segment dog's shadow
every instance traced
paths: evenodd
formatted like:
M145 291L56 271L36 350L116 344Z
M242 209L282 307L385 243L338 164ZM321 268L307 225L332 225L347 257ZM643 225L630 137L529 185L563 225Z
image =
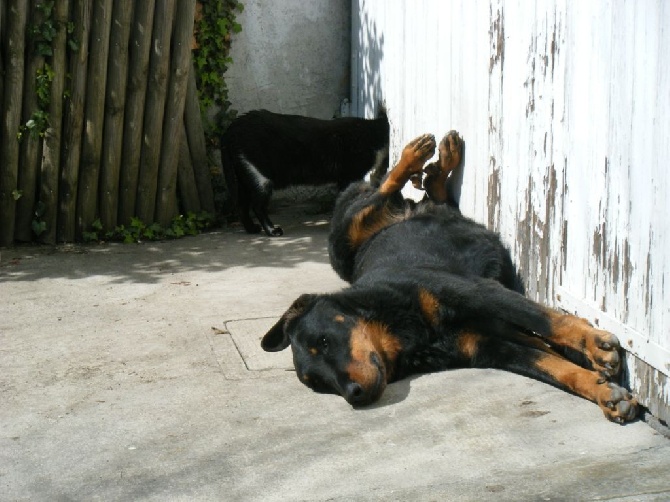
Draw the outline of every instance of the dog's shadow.
M461 156L461 160L458 165L450 174L446 184L449 199L454 203L456 207L460 206L461 193L464 175L464 169L466 158L466 144L463 140Z
M406 399L409 395L412 381L422 376L421 374L416 374L390 384L386 388L381 398L374 403L367 406L356 408L361 411L372 410L400 403Z

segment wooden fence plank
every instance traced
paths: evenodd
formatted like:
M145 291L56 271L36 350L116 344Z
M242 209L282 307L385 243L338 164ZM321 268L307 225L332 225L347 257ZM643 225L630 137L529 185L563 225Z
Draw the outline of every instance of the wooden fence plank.
M6 37L4 43L5 52L4 97L0 129L0 246L6 246L12 244L14 239L16 204L15 196L18 185L19 144L17 138L17 134L21 119L24 71L25 32L28 11L27 2L20 0L9 0L7 7Z
M3 75L3 78L0 78L0 105L2 104L4 93L4 48L5 26L5 20L6 16L5 12L6 6L5 1L0 4L0 75ZM0 144L0 150L2 149Z
M27 242L32 240L34 236L32 228L33 215L35 207L38 172L42 154L42 140L37 130L24 130L21 141L20 168L18 174L18 187L22 197L17 200L15 237L17 241ZM36 90L36 76L38 71L44 67L44 58L38 51L36 39L34 37L26 51L24 82L23 109L22 124L27 124L39 108ZM43 19L43 15L34 2L30 2L32 7L29 18L29 25L39 25Z
M143 121L151 47L155 4L155 0L147 0L135 3L135 10L129 50L128 81L126 93L126 105L124 121L123 149L120 175L118 220L120 224L128 225L135 214L135 209L142 143Z
M180 0L177 4L175 23L172 40L171 67L161 149L161 159L158 178L158 186L156 206L156 219L162 226L167 226L178 211L176 195L177 191L177 173L180 139L180 134L183 128L183 121L185 97L191 65L191 48L195 7L195 0Z
M132 20L132 6L122 2L115 2L112 17L112 30L110 36L110 50L108 68L103 139L103 149L100 174L100 217L103 227L107 229L114 229L117 224L119 180L123 141L124 108L126 92L129 36Z
M215 209L211 173L210 171L204 131L197 90L195 68L192 66L189 76L188 82L184 116L188 144L196 182L201 209L214 215Z
M87 81L89 39L93 6L93 0L75 0L73 10L74 38L78 47L71 53L69 71L71 79L70 86L70 94L64 110L62 154L62 165L59 192L59 211L57 240L70 242L75 240L76 232L76 201L81 154L81 148Z
M66 29L68 18L69 0L55 0L53 15L56 32L52 42L52 60L53 78L51 85L49 112L49 126L46 131L43 146L43 155L40 179L40 191L39 200L43 204L44 212L40 219L46 224L46 228L39 236L42 242L52 244L56 242L59 174L62 125L63 99L66 76L66 52L67 36Z
M144 222L150 223L154 222L157 182L160 159L160 150L167 89L169 59L167 55L169 51L172 23L175 7L175 0L157 0L154 19L152 50L150 62L150 69L145 107L143 141L140 164L136 205L136 216Z
M110 31L112 15L112 0L96 0L94 4L87 84L84 138L82 149L82 155L78 188L77 213L77 230L79 234L89 229L96 218L98 197L97 196L102 146L102 138L104 114L104 106Z
M201 206L199 200L197 186L193 166L192 159L185 130L183 126L179 135L179 149L178 172L177 178L180 201L184 211L197 213L201 211Z

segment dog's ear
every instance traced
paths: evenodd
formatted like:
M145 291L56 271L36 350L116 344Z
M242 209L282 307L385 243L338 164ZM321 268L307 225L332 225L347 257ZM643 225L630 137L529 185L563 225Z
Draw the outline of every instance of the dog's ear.
M288 323L302 314L308 306L317 296L313 294L303 294L295 300L289 308L274 325L264 336L261 341L261 347L268 352L274 352L283 350L289 346L290 340L287 330Z

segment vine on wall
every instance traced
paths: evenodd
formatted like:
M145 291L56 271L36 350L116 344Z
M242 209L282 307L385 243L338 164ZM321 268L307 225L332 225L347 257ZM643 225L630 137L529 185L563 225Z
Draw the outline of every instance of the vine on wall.
M239 33L242 28L236 21L237 15L243 11L243 4L236 0L200 0L198 4L198 11L196 15L195 37L196 45L193 51L194 64L196 69L196 78L201 108L204 118L214 109L215 113L213 121L207 121L206 133L210 144L215 143L220 135L235 117L236 111L231 109L231 104L228 98L228 90L224 77L225 73L232 61L229 55L230 51L232 34Z

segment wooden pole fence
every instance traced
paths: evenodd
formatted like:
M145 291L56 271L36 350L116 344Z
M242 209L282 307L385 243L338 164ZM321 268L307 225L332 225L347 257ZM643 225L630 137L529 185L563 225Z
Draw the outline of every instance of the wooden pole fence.
M0 247L30 241L50 243L79 241L98 219L104 231L114 230L118 225L128 225L134 216L148 224L156 222L166 227L179 212L214 211L214 198L196 88L191 50L196 0L144 0L140 2L121 2L110 0L54 0L53 5L39 1L9 0L0 3L0 176ZM38 35L47 15L53 29L48 38L50 51L40 50Z

